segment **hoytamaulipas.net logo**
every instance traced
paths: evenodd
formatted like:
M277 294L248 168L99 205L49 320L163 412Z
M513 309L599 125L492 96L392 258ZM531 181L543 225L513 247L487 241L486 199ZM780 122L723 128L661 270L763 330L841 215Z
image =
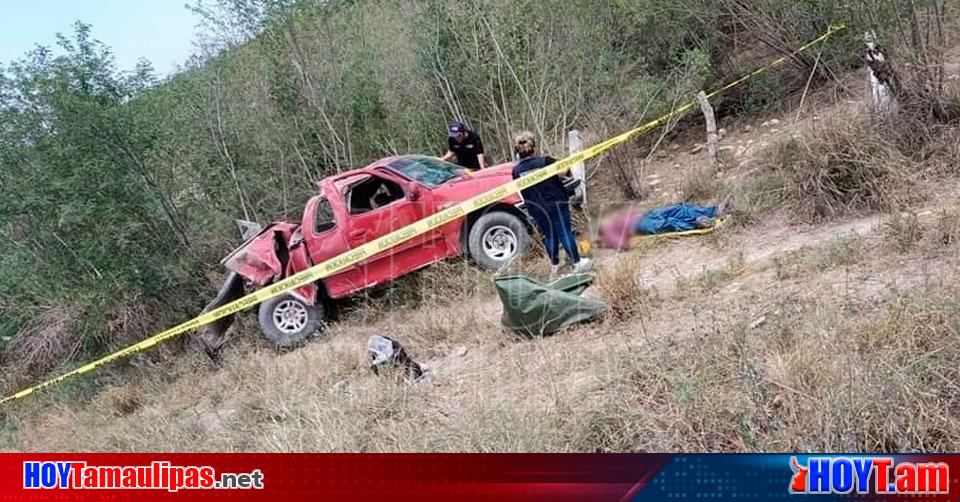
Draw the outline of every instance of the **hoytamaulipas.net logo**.
M264 479L263 473L258 469L244 473L217 473L212 466L178 466L165 461L155 461L145 466L123 466L89 465L85 462L75 461L24 461L23 488L28 489L160 489L172 492L187 489L263 489Z
M941 462L916 463L907 461L897 462L891 457L808 457L805 464L801 464L796 457L791 457L790 464L793 474L789 487L790 494L869 494L922 495L947 494L949 487L949 465Z

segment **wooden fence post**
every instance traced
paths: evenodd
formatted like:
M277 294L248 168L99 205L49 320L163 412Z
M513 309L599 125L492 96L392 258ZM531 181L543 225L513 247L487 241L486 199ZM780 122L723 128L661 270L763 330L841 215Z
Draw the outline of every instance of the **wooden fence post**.
M707 149L711 164L714 169L719 168L718 153L718 138L714 111L708 100L704 91L700 91L697 96L700 105L705 118L707 135Z
M571 167L571 174L573 178L578 179L580 183L576 190L576 195L581 205L587 205L586 185L587 182L584 162L579 162ZM583 141L579 130L570 130L568 133L568 154L572 155L583 150Z

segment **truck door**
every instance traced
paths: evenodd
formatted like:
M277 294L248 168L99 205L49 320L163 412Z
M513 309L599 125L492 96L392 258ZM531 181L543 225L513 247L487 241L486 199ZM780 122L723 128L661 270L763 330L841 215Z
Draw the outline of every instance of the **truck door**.
M350 248L344 235L343 222L345 218L345 211L336 207L325 195L319 195L310 199L305 208L304 215L301 227L303 235L312 264L317 264L347 252ZM351 266L345 270L323 280L330 298L339 298L355 290L360 283L356 266Z
M419 189L416 197L411 197L410 184L401 178L375 169L362 178L346 187L343 199L347 208L350 223L347 232L348 245L352 249L413 223L432 212L428 191ZM358 272L364 287L387 282L443 258L447 249L438 232L432 231L399 244L361 263Z

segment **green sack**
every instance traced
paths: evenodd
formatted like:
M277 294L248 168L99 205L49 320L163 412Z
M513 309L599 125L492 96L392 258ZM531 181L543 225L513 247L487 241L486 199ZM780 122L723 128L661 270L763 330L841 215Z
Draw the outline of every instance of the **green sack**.
M607 307L604 303L594 299L579 296L594 282L594 276L589 274L577 274L563 277L551 283L543 284L524 276L518 275L498 277L494 279L503 308L501 323L505 329L527 336L539 336L552 334L574 324L588 321L594 318Z

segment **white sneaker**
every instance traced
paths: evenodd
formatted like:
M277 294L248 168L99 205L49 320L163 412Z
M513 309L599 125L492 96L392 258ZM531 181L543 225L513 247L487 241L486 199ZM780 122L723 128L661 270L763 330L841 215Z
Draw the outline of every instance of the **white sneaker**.
M559 264L557 265L551 265L551 269L550 278L552 280L558 278L561 266Z
M584 272L588 272L593 270L595 265L591 259L587 258L582 258L578 263L574 265L574 271L578 273Z

